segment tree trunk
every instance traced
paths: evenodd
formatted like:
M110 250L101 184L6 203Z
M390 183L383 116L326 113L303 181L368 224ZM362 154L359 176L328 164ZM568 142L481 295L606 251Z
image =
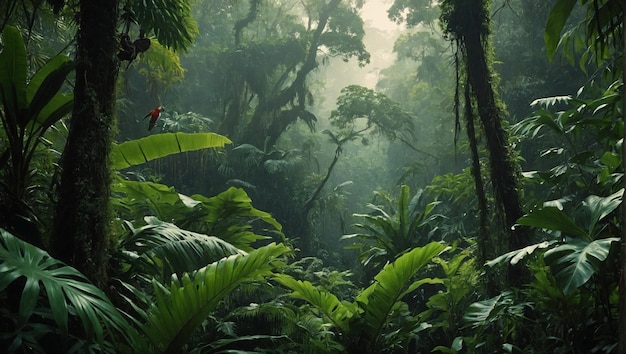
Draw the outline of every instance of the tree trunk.
M250 122L244 134L243 141L250 142L253 146L262 147L269 132L267 128L270 124L265 121L274 112L278 111L304 92L303 88L307 77L312 71L318 67L317 59L317 55L320 45L320 39L328 23L330 17L341 1L339 0L331 0L325 7L321 13L317 25L317 27L313 33L306 56L292 83L278 94L274 96L263 98L259 97L259 103L254 112ZM284 130L282 131L276 131L272 132L273 136L270 136L270 140L276 141Z
M478 146L475 129L475 121L469 83L466 83L465 92L465 112L466 126L472 164L471 171L475 184L475 189L479 207L479 231L477 245L478 243L478 256L479 264L484 264L489 260L490 252L489 246L490 242L489 224L488 212L489 212L486 194L483 183ZM491 297L496 296L498 292L498 288L492 270L486 269L486 279L485 283L488 296Z
M621 267L619 289L619 353L626 353L626 227L626 207L622 201L621 249ZM623 14L622 34L623 36L623 48L626 48L626 35L623 34L626 27L626 11L622 10ZM626 123L626 117L623 115L626 111L626 90L622 88L623 98L622 118ZM626 144L622 144L622 169L626 170ZM622 76L623 84L626 84L626 61L622 56L623 68ZM624 130L624 141L626 141L626 130ZM626 178L624 178L624 186L626 189Z
M118 71L116 30L117 12L117 1L105 0L81 0L76 59L76 80L74 92L74 105L67 142L61 162L62 171L61 182L52 238L51 249L53 255L78 269L97 285L103 288L107 283L107 248L109 224L110 172L108 162L114 117L115 88Z
M479 114L483 127L490 158L490 175L496 200L496 206L504 212L506 232L510 233L511 238L507 249L518 249L526 246L528 241L523 237L523 232L519 227L516 231L511 229L518 219L523 216L523 212L517 188L517 180L514 166L511 160L507 134L502 126L500 114L491 80L492 76L486 56L480 29L476 28L464 33L464 42L466 46L467 73L474 92Z

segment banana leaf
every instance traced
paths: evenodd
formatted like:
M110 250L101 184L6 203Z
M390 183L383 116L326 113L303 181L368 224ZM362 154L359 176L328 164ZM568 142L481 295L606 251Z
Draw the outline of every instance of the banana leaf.
M169 133L157 134L134 140L112 145L111 153L112 167L118 170L145 163L152 160L179 153L211 148L220 148L227 144L233 143L226 137L213 133L182 133Z

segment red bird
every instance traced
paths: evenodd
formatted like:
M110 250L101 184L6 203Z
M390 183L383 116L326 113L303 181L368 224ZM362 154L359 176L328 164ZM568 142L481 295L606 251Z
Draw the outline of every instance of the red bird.
M162 106L157 106L156 108L148 112L144 117L144 119L151 116L148 128L149 131L152 130L155 125L157 120L159 117L161 112L165 110L166 109Z

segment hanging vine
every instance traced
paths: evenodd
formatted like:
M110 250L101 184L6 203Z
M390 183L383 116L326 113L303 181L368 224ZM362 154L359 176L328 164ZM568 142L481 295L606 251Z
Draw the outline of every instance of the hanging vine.
M459 73L462 66L465 77L465 116L470 144L473 174L479 200L481 231L481 257L485 257L492 252L498 253L510 249L519 249L527 244L523 229L513 227L518 219L523 213L517 187L517 174L516 167L512 160L507 133L502 124L502 104L498 101L494 88L494 76L490 66L488 38L490 34L489 0L470 0L466 1L446 0L441 3L441 25L447 39L455 43L457 50L455 57L457 68L457 89L455 100L457 120L454 129L459 129L459 90L461 76ZM490 177L495 199L494 211L503 235L509 235L508 239L501 238L499 242L487 242L487 202L482 184L474 121L474 103L477 110L489 154L490 170ZM486 250L488 243L492 249Z

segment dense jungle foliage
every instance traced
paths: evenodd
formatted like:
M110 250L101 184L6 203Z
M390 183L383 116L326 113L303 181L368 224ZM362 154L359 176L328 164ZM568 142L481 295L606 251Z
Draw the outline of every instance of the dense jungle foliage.
M626 251L624 192L624 1L614 0L0 0L0 348L9 353L611 353L626 352Z

